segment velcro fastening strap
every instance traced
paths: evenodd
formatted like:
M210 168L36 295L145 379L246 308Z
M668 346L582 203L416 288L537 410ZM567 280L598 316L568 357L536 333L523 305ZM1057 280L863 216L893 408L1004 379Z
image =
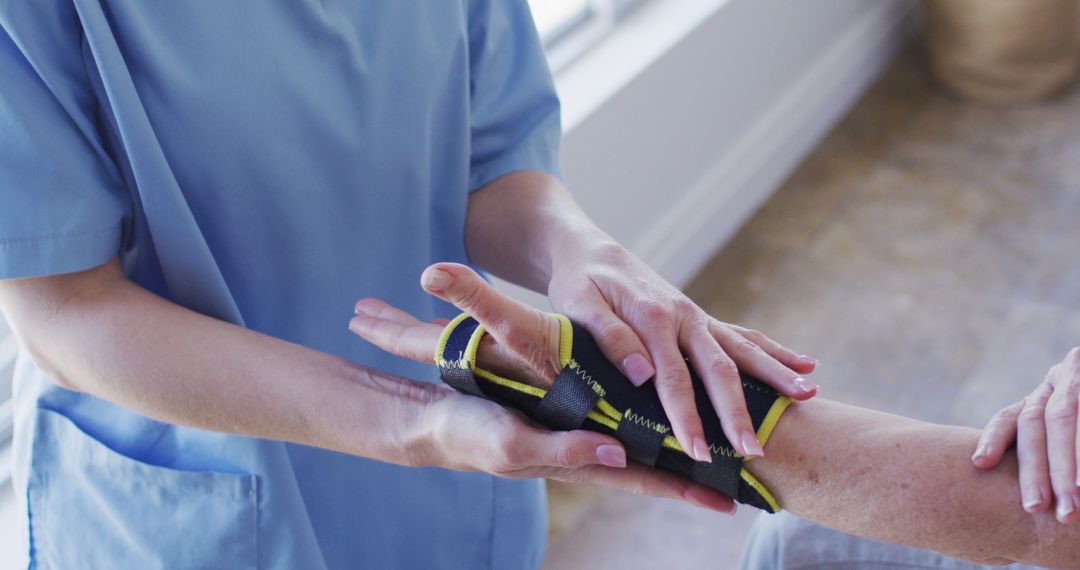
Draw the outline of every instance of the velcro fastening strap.
M665 434L657 430L638 423L632 418L632 413L628 409L619 423L615 434L616 438L624 444L628 457L651 467L655 466L665 438Z
M440 367L440 377L444 383L458 390L476 396L485 397L478 385L475 377L469 368L445 367Z
M739 457L732 457L713 453L712 457L713 463L694 462L691 468L690 475L691 479L717 490L726 495L733 498L739 497L739 478L743 459Z
M589 412L594 408L600 399L600 395L589 386L571 367L567 364L556 378L553 385L539 403L534 414L536 419L541 423L553 429L560 430L571 430L580 428Z
M442 352L438 356L437 361L442 381L457 390L477 396L484 397L483 393L479 387L471 368L473 364L470 359L475 358L475 354L469 355L468 348L473 335L479 324L473 317L467 317L460 320L447 334Z

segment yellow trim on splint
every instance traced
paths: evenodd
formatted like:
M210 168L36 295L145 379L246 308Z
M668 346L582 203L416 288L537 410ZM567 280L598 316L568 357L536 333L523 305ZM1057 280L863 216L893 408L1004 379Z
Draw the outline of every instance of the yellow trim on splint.
M758 492L761 497L768 503L774 513L783 509L774 496L765 486L744 467L740 472L741 479Z
M564 315L556 313L548 313L553 316L560 322L560 343L559 350L560 368L563 368L570 364L572 358L573 336L573 331L572 324L569 318Z
M781 394L770 408L757 431L756 437L763 448L769 439L781 416L794 401L788 397ZM783 509L773 494L751 473L745 467L741 467L740 476L745 482L757 491L762 498L777 512ZM755 458L746 458L744 464L750 461Z
M442 357L451 332L471 315L463 312L448 323L440 336L434 359L437 365L446 366L468 367L474 374L499 385L540 398L546 396L547 390L501 376L490 371L478 367L476 355L483 335L488 333L481 324L476 327L460 360L451 363ZM572 357L573 331L571 322L565 315L549 313L560 321L560 335L559 360L562 367L570 366L572 370L582 375L584 380L591 385L596 385ZM780 395L771 407L756 434L759 443L764 447L783 413L793 401L788 396ZM595 409L586 414L588 418L615 431L624 416L601 396ZM744 466L740 471L740 478L758 492L761 497L776 511L782 510L773 494L752 474ZM663 441L662 446L679 452L686 453L674 436L667 433ZM754 459L746 458L744 463Z
M763 421L757 432L757 438L762 447L766 444L770 437L773 430L784 412L794 401L790 398L781 394L773 404Z
M471 316L466 313L461 313L449 322L443 330L438 341L434 357L435 363L440 366L444 366L448 363L444 358L445 347L452 332L465 320Z

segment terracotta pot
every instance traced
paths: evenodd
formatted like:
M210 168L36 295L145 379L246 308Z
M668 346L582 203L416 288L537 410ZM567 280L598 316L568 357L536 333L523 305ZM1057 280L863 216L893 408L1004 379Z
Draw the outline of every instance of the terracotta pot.
M1030 102L1055 93L1070 85L1076 75L1080 53L1080 24L1077 0L924 0L926 42L932 71L943 84L960 95L977 101L1000 104Z

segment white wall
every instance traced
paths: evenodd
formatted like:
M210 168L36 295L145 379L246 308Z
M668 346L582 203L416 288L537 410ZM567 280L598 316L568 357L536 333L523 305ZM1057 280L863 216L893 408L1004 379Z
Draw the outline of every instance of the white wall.
M569 186L597 224L639 255L676 285L684 286L839 119L886 65L913 28L913 0L651 0L606 42L558 74L557 81L565 104L563 162ZM542 298L500 284L514 296L547 307ZM650 54L642 45L653 45L657 52ZM670 37L656 39L658 28ZM695 21L679 23L689 13ZM625 60L644 62L635 68Z

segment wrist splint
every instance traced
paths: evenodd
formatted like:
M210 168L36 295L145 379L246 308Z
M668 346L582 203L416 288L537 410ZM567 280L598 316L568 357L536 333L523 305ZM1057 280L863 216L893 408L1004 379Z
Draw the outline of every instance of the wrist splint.
M477 349L486 330L468 314L461 314L449 323L441 335L435 357L443 381L459 391L485 398L522 412L537 423L554 430L586 429L614 436L624 445L629 458L649 466L672 472L708 486L742 503L773 513L781 509L771 492L744 467L744 458L738 454L724 435L718 418L700 378L689 364L698 410L712 457L712 463L694 461L684 450L674 436L652 381L637 388L604 357L591 334L562 315L555 315L560 321L560 372L551 386L545 389L500 376L477 366ZM755 379L742 374L743 392L758 440L764 447L776 423L792 400Z

